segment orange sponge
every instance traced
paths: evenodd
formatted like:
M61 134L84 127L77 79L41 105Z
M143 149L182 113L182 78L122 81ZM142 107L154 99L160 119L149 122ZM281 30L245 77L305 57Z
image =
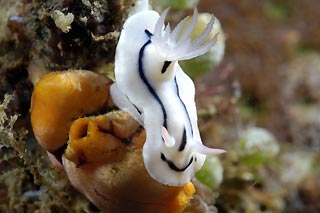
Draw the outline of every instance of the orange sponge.
M112 81L101 75L89 71L77 70L78 71L58 72L53 72L46 75L37 83L33 91L31 107L31 122L36 139L43 147L49 151L54 151L64 145L68 138L68 134L71 124L76 118L96 112L102 108L109 98L109 87Z

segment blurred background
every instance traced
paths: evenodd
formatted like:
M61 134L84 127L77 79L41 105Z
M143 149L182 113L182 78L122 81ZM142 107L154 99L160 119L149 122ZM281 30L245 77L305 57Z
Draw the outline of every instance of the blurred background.
M224 59L209 72L195 74L193 77L196 83L200 128L205 143L214 147L221 147L227 150L227 153L216 158L210 158L197 176L201 182L214 189L215 195L215 205L219 212L318 212L320 207L317 201L320 197L320 169L316 162L320 159L320 27L316 20L320 19L319 6L316 0L263 0L259 1L249 0L239 1L227 0L223 1L204 0L200 1L179 1L175 4L162 1L162 8L169 6L174 8L187 7L187 3L198 2L200 12L213 13L220 21L222 28L219 35L225 37ZM189 9L189 15L193 10Z
M209 88L213 88L217 100L210 100L214 103L216 110L210 122L202 117L203 126L210 126L209 131L218 142L224 144L230 142L231 149L236 152L235 159L240 158L244 149L250 149L249 146L237 148L237 136L240 141L246 138L251 137L255 127L263 128L273 135L279 146L279 152L260 165L253 165L247 161L241 166L241 161L230 163L233 153L227 153L222 160L224 165L225 173L225 178L222 184L220 210L230 211L232 209L237 211L252 212L260 211L313 212L319 211L320 186L318 161L320 156L320 51L320 25L316 22L320 19L319 6L317 0L272 0L214 1L200 1L199 6L200 10L213 12L220 21L226 36L226 44L224 60L215 71L198 80L205 83ZM263 137L257 131L254 136L260 145L260 150L267 149L270 144L262 143ZM241 186L236 180L246 180L246 171L257 178L247 178L248 183ZM232 183L239 191L235 192L233 188L226 185ZM248 167L241 171L240 167L247 163ZM209 92L204 91L200 96L206 96ZM239 89L242 96L236 96ZM257 205L261 207L253 209L249 209ZM235 168L239 174L232 173ZM250 160L257 161L252 155ZM231 163L233 168L227 168ZM230 95L229 101L225 98ZM233 98L238 98L235 103ZM208 130L204 127L203 132Z

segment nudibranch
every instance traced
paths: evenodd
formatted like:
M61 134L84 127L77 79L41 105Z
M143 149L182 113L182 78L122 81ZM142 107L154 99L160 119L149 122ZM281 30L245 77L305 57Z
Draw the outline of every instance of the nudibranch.
M146 130L146 141L143 147L143 153L144 163L150 176L165 185L180 186L189 182L194 175L203 165L206 154L216 154L224 152L224 150L209 148L203 145L198 128L195 100L195 88L192 81L179 66L178 61L190 59L206 53L215 43L218 35L207 41L213 25L214 19L213 17L202 34L193 40L190 39L190 35L195 26L197 19L197 9L194 9L194 14L188 26L184 26L188 18L183 19L172 31L169 24L164 23L168 8L160 15L154 10L145 10L135 14L128 18L123 27L116 50L115 63L115 82L110 89L113 100L119 108L131 114Z

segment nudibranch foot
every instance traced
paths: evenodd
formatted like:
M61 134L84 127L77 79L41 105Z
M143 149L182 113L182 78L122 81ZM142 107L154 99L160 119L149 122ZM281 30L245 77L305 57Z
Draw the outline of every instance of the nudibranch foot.
M118 89L117 84L112 84L110 88L110 93L113 99L113 101L118 107L124 111L128 112L138 123L143 124L143 121L142 114L137 107L134 106L130 101L127 96L126 96Z

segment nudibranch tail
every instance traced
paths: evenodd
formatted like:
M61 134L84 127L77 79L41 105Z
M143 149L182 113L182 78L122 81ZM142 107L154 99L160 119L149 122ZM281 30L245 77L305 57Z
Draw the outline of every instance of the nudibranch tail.
M185 24L189 17L187 17L180 21L176 27L171 32L170 24L165 25L165 19L169 9L168 7L161 15L156 24L155 27L154 33L151 39L157 50L167 62L168 61L187 60L196 57L205 53L216 43L218 34L216 34L211 40L207 41L212 30L214 21L214 15L201 35L193 40L191 38L191 34L195 27L197 22L198 16L198 12L196 8L194 8L194 14L189 24L184 28Z
M206 146L201 143L192 143L194 151L205 155L213 155L225 153L227 151L220 149L216 149L210 148Z

